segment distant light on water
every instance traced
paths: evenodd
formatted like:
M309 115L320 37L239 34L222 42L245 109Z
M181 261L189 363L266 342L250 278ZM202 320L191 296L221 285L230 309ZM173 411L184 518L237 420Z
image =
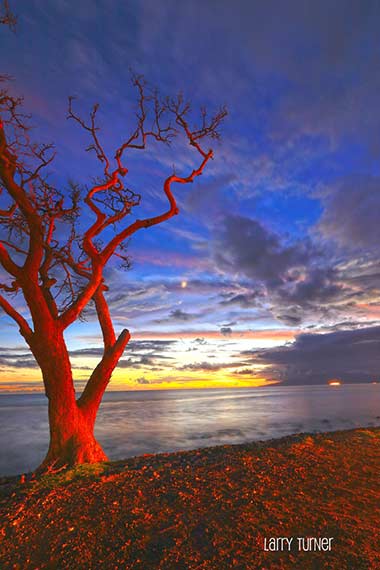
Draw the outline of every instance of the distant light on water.
M328 382L329 386L339 386L343 383L341 381L337 379L333 379Z

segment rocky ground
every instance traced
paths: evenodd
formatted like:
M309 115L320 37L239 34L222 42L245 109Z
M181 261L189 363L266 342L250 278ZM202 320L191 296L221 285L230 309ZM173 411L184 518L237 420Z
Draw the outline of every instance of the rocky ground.
M134 458L126 461L79 468L22 483L20 478L0 480L0 516L1 526L0 569L47 569L220 570L277 570L284 569L309 570L380 570L380 429L373 428L313 435L303 434L272 441ZM296 537L333 537L331 551L299 552ZM264 551L264 540L271 537L294 537L291 551L269 552Z

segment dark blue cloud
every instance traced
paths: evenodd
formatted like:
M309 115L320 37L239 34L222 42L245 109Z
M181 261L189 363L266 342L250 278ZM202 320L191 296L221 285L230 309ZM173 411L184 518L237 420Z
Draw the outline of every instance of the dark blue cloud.
M378 249L380 238L380 225L378 215L380 208L380 178L376 176L364 175L352 175L341 180L333 187L327 190L325 201L325 208L319 226L324 235L335 240L341 245L349 248L368 252L374 248Z
M379 380L380 360L380 326L341 331L323 334L302 334L297 337L295 342L290 345L272 349L252 351L242 353L246 357L250 355L255 364L264 364L268 366L266 373L273 379L280 380L286 384L326 384L329 379L338 378L346 382L357 383Z

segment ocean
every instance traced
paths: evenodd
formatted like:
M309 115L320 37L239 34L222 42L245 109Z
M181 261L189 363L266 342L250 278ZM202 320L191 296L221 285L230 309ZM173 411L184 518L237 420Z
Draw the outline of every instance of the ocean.
M232 444L276 438L294 433L328 431L370 426L380 426L380 384L348 384L335 387L325 386L275 386L263 388L151 391L107 392L99 412L95 431L98 439L111 460L116 460L138 455L192 449L223 444ZM0 399L0 475L13 475L34 470L42 460L47 450L49 433L47 413L47 400L44 394L1 394Z

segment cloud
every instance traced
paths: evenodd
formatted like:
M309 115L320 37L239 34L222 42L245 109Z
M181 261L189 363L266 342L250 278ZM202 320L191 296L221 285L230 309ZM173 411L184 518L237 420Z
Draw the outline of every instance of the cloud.
M168 361L173 360L173 356L170 355L170 351L173 350L177 342L176 340L136 340L130 342L127 346L124 352L124 356L118 362L117 367L121 369L134 368L134 369L145 368L149 368L149 370L158 370L163 366L167 366ZM80 361L84 358L93 358L99 361L103 354L103 348L99 347L92 347L73 350L69 352L71 358L74 359L73 366L76 370L91 370L92 368L88 366L77 366L76 362Z
M380 209L380 177L366 175L353 175L342 180L329 190L325 199L325 209L318 226L323 235L331 239L335 239L339 244L352 249L357 249L378 247L380 239L380 226L378 213Z
M253 292L241 293L236 294L235 292L223 293L221 295L223 299L219 304L227 307L235 305L239 307L244 309L253 308L258 306L258 302L259 296L258 292L252 291Z
M0 358L0 366L4 367L17 368L27 368L38 369L39 367L37 363L33 358L17 359L10 359Z
M160 323L168 323L185 322L197 320L201 315L194 313L190 313L183 311L180 309L175 309L170 312L170 315L166 318L161 319L157 319L153 322Z
M69 351L69 355L72 357L96 357L100 358L102 357L104 352L104 348L98 347L93 347L89 348L85 348L72 350Z
M191 193L188 193L185 203L185 208L192 214L196 216L198 220L201 219L207 226L213 221L220 218L232 204L226 203L228 199L225 195L225 191L232 183L237 182L238 178L237 173L228 173L224 172L212 177L208 182L203 181L201 184L197 184Z
M265 302L272 302L272 312L276 318L290 325L298 325L313 307L341 300L350 291L340 283L338 273L334 268L327 265L328 261L324 259L319 247L309 239L299 240L287 245L285 238L269 230L257 220L243 216L231 215L225 217L222 229L217 232L213 246L215 262L218 268L228 273L250 281L251 289L249 293L246 282L246 292L235 295L226 296L221 303L225 305L235 304L244 308L255 307Z
M239 215L226 215L221 228L217 233L213 247L215 260L218 267L231 273L243 275L255 281L262 282L271 287L277 286L284 281L289 270L306 264L310 258L310 252L305 243L299 243L287 246L281 243L279 236L268 230L257 220Z
M209 362L201 362L199 363L193 363L187 364L179 368L179 370L198 371L213 372L228 368L235 368L239 364L235 362L219 363L213 364Z
M233 330L230 326L222 326L220 329L220 333L224 336L230 336L232 334Z
M176 344L177 340L161 340L133 340L128 343L126 350L130 354L137 354L143 352L149 352L151 353L164 351ZM85 356L90 357L102 357L104 350L102 347L91 347L89 348L85 348L70 350L69 354L73 357L81 357Z
M176 344L178 340L163 340L157 339L155 340L134 340L130 341L127 348L128 348L133 352L149 351L152 352L161 352L168 349Z
M251 368L245 368L240 370L239 370L235 372L236 374L241 375L245 375L254 376L258 374L257 370L255 370Z
M36 382L32 381L18 382L0 382L0 392L8 392L12 393L19 392L30 392L43 393L44 391L43 384L40 380Z
M117 366L119 368L123 368L121 369L128 368L140 368L140 362L138 361L136 361L131 358L125 359L121 358L118 363Z
M251 356L253 364L265 365L264 375L269 379L281 380L284 384L325 384L330 378L339 378L348 383L368 382L379 378L380 362L380 326L352 330L340 331L323 334L300 334L292 344L277 348L253 351L246 351L241 354L246 357Z
M29 351L25 352L25 347L0 347L0 367L19 368L30 368L35 369L39 368L39 367L31 352Z
M318 233L314 233L309 237L289 241L288 235L280 235L268 229L259 220L239 215L229 215L224 217L224 223L216 231L212 245L215 267L224 274L225 278L235 279L241 287L231 291L221 290L219 305L223 307L234 306L246 309L256 309L254 314L246 316L251 319L268 317L270 312L274 318L292 327L318 320L330 325L333 320L342 320L343 316L357 319L362 312L360 304L378 303L380 266L377 260L361 248L354 257L350 252L336 246ZM236 312L229 317L240 318ZM372 236L376 243L377 236Z
M143 385L147 385L150 384L150 381L144 377L140 377L136 379L136 383Z
M199 337L192 341L193 343L199 346L203 346L208 344L208 343L205 338Z
M310 269L304 279L296 282L294 288L285 296L289 300L295 302L301 305L306 302L316 302L320 304L342 299L343 286L337 282L338 276L336 270L330 267L318 267Z

